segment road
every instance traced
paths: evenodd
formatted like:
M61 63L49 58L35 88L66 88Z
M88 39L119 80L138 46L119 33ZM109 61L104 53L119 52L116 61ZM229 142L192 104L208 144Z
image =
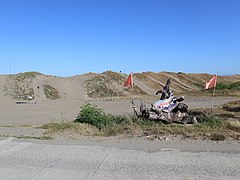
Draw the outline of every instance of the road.
M79 145L39 143L29 141L21 142L11 138L0 140L0 179L9 180L28 180L52 179L56 180L79 179L97 180L102 179L112 180L125 179L200 179L240 179L240 151L236 152L204 151L187 151L175 148L161 148L155 151L139 149L122 148L115 146L107 146Z

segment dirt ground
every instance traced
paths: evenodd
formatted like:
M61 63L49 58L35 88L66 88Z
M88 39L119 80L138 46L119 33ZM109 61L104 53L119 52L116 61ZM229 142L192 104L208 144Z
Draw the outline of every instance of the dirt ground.
M50 122L73 121L78 114L82 105L86 103L92 103L105 110L105 112L118 115L129 115L133 114L133 113L129 99L122 99L94 101L87 101L74 99L72 100L61 100L47 101L31 102L28 104L23 104L19 105L14 102L16 101L5 98L0 101L0 110L1 108L0 117L0 126L20 126L27 125L36 127ZM211 107L212 102L210 97L186 97L184 102L188 105L190 109ZM217 97L213 100L215 105L221 105L228 102L240 99L235 97ZM157 101L157 99L150 98L142 100L148 105ZM141 104L140 103L140 99L136 98L135 100L137 105Z

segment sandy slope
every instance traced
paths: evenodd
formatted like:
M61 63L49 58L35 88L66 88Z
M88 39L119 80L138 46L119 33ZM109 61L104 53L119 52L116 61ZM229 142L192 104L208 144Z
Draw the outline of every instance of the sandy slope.
M113 101L107 101L103 99L100 101L84 101L89 99L86 94L87 94L83 84L90 78L94 76L90 74L86 74L82 75L64 78L44 75L36 75L29 87L34 90L35 99L28 104L18 105L15 103L17 100L5 95L4 89L9 80L6 75L0 75L0 125L31 125L36 126L47 123L52 121L57 122L64 120L74 120L79 112L82 105L87 102L95 104L106 111L107 113L116 114L132 114L132 110L128 99L124 99L115 97ZM209 97L186 97L185 103L191 108L210 107L211 105L211 101ZM50 85L58 90L58 91L62 99L54 100L47 99L44 93L43 85ZM137 85L145 91L151 93L153 93L156 89L146 86L148 85L147 81L139 79L136 81ZM218 97L214 99L216 105L222 104L237 99L233 97ZM157 101L157 97L149 96L144 99L148 105ZM180 81L182 74L171 74L171 77L178 76L173 78L178 81ZM238 81L239 75L230 77L226 77L227 80L231 79L231 81ZM158 74L148 73L147 76L152 76L149 79L157 78ZM190 86L185 79L182 84L187 88ZM188 75L188 79L192 76L193 81L197 81L195 75ZM158 73L162 76L166 79L167 78L167 74ZM141 98L137 98L136 103L139 104ZM181 94L187 96L188 92L184 92ZM135 97L135 94L128 97ZM206 74L206 78L210 77ZM120 88L119 83L117 88ZM97 77L97 74L93 75ZM159 87L159 85L155 87Z
M6 83L7 79L8 76L6 75L0 75L0 103L2 104L11 103L15 101L10 98L11 97L5 96L4 87Z
M34 80L34 84L33 86L36 93L36 100L34 101L43 101L47 100L45 94L44 95L43 85L50 85L58 90L60 94L62 100L64 100L79 99L84 100L86 95L85 92L83 85L84 83L88 78L88 76L86 75L82 75L80 76L76 76L64 78L60 77L53 77L41 76L37 76Z

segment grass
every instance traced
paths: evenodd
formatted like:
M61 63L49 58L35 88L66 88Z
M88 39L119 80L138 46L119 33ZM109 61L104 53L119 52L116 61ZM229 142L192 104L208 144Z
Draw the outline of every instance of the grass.
M36 72L27 72L25 73L21 73L13 75L8 76L7 80L4 86L4 89L5 95L8 95L14 98L19 98L17 97L21 96L26 98L24 100L28 99L25 97L30 96L34 97L34 90L31 86L31 85L33 82L33 80L37 74Z
M114 72L110 71L106 71L102 73L107 77L107 78L115 81L120 85L125 81L125 79L121 74Z
M60 99L61 98L60 94L57 89L49 85L43 85L44 89L44 93L47 99L56 100L56 99Z
M145 92L137 86L135 85L134 84L132 88L125 88L124 91L131 92L129 93L140 95L147 95L147 93Z
M141 95L145 95L146 93L138 87L134 85L132 89L131 90L126 88L124 88L124 84L127 78L122 75L121 74L110 71L107 71L103 73L95 76L91 78L85 82L85 87L87 91L87 95L92 98L96 98L113 97L123 97L130 93L132 94Z
M240 133L240 121L238 120L232 120L234 121L229 121L227 125L229 130L230 128L232 130Z
M45 134L46 135L50 136L57 133L68 132L76 134L85 135L98 135L100 132L97 128L88 124L83 123L79 123L66 121L63 121L59 123L50 123L43 125L40 127L39 128L45 129L47 130Z
M134 134L138 134L145 135L143 134L162 136L168 135L179 136L186 138L191 138L196 139L196 138L212 140L219 141L225 140L226 138L239 139L240 135L240 124L234 124L224 120L218 119L219 122L204 122L199 124L193 125L170 124L166 125L159 122L155 122L148 120L139 119L137 120L130 117L123 117L120 123L115 122L110 125L104 125L100 128L85 123L73 122L50 123L42 126L41 128L48 129L47 133L45 135L49 136L53 134L67 132L73 134L93 136L112 136L122 134L130 134L134 136Z
M82 107L80 112L78 116L74 122L49 123L40 127L48 130L48 135L56 133L69 132L72 134L90 135L107 136L111 136L121 134L129 134L134 135L138 134L145 135L143 134L162 136L166 135L181 136L185 138L196 138L213 140L217 141L221 141L230 138L239 140L240 136L240 124L239 120L234 123L231 121L227 121L218 116L214 115L209 115L201 116L200 119L201 123L193 125L171 124L164 124L160 122L156 122L145 119L137 119L133 117L127 116L115 116L106 114L99 108L89 104L87 104Z
M222 106L222 110L229 112L231 112L235 114L236 115L240 116L240 101L239 100L237 101L230 102Z
M98 75L100 76L96 76L90 79L85 82L85 86L87 90L87 95L90 97L95 98L110 97L117 96L121 96L122 94L122 92L116 88L114 84L113 83L114 79L112 79L107 76L103 75Z
M216 90L227 90L225 89L230 90L239 90L240 88L240 81L232 83L217 83Z

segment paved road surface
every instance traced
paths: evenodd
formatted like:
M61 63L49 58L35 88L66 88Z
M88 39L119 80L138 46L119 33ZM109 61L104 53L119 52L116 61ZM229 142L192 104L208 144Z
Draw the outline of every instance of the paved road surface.
M0 141L0 179L9 180L29 180L52 179L56 180L77 179L85 179L94 180L105 179L109 180L128 179L189 179L240 179L240 152L214 152L182 151L175 149L166 149L162 148L157 151L137 150L117 147L95 146L68 145L39 144L32 142L18 142L13 139L9 138Z

